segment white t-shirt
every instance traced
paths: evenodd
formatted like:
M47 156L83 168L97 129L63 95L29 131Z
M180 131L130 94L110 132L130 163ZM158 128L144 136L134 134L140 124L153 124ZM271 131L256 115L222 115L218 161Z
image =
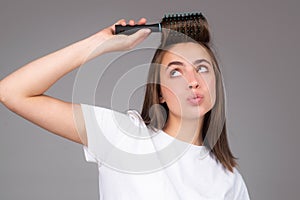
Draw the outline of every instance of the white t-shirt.
M179 140L167 134L161 130L155 131L146 127L138 113L134 111L130 111L125 114L110 110L105 108L81 104L87 132L88 146L84 146L84 152L87 161L97 163L99 171L99 188L100 200L200 200L250 200L247 189L242 177L235 167L233 173L225 169L221 163L217 162L213 154L204 146L193 145Z

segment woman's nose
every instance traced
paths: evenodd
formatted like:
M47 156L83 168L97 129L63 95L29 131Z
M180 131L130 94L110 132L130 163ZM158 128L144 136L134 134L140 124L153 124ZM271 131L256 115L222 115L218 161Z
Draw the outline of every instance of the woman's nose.
M198 73L195 71L194 66L192 69L187 71L187 75L186 79L188 84L188 88L191 89L200 87L200 83L198 82L201 81L197 79L199 79L197 76Z
M199 85L198 81L193 81L189 83L188 86L189 89L198 88L199 86Z

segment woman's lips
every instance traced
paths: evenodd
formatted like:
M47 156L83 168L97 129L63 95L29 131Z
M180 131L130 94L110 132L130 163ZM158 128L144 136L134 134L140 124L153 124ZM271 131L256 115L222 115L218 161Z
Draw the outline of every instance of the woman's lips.
M195 95L190 97L186 100L190 103L190 104L196 106L196 105L200 105L203 101L203 98L205 98L201 95Z

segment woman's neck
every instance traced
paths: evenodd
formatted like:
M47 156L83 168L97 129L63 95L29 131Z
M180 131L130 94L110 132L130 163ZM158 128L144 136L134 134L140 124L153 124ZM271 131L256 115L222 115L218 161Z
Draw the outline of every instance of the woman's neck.
M203 119L205 118L192 119L188 119L178 118L170 115L165 126L162 130L171 136L183 141L186 142L196 145L200 146L203 142L202 137L202 131Z

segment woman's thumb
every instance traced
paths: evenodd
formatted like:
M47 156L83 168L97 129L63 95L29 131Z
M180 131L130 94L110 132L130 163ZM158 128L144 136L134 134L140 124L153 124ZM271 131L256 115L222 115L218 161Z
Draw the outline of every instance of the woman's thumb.
M151 30L146 28L144 29L142 29L129 36L129 38L131 41L132 46L130 47L133 47L140 43L141 42L148 37L151 32Z

